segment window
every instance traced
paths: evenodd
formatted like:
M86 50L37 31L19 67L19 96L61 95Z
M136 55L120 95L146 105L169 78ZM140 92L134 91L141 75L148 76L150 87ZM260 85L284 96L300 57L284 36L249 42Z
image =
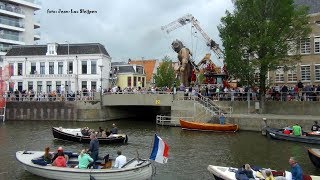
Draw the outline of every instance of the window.
M10 76L13 76L14 74L14 64L13 63L9 63L9 72Z
M40 74L45 74L45 62L40 62Z
M91 61L91 74L97 74L97 62L95 61Z
M18 63L17 75L20 76L22 75L22 63Z
M131 79L132 81L131 77L127 77L127 86L130 87L131 87L132 84Z
M92 81L91 84L91 90L96 90L97 86L97 82L96 81Z
M303 54L310 54L311 50L310 49L310 38L306 38L306 39L300 41L300 53Z
M52 82L50 81L46 81L47 87L47 88L46 92L49 93L52 91Z
M315 67L315 79L316 81L320 81L320 65L318 64L316 64Z
M63 74L63 62L58 62L58 74Z
M22 92L23 88L23 82L18 82L18 91Z
M320 37L315 37L314 40L314 53L320 53Z
M59 95L61 92L61 81L56 81L56 90Z
M30 74L37 74L36 69L36 63L32 62L34 63L31 63L31 70Z
M296 69L292 70L288 70L287 72L288 82L297 82L297 74Z
M42 81L37 81L37 92L42 92Z
M137 77L134 76L133 81L133 87L136 87L137 85Z
M275 81L278 82L283 82L284 80L284 72L283 67L278 67L277 71L276 69Z
M288 53L287 51L288 55L294 55L298 54L297 51L297 45L295 41L287 41L288 43Z
M87 81L82 81L82 87L81 85L82 89L87 89Z
M32 81L28 81L28 90L33 90L33 82Z
M301 80L304 81L310 81L310 65L301 65Z
M143 67L139 66L137 66L136 68L137 70L138 75L139 74L143 74Z
M142 77L142 87L144 87L145 81L145 77Z
M87 74L87 61L82 61L82 74Z
M69 61L71 62L68 62L68 72L69 70L68 74L73 74L73 62Z
M49 62L49 74L54 74L54 62Z

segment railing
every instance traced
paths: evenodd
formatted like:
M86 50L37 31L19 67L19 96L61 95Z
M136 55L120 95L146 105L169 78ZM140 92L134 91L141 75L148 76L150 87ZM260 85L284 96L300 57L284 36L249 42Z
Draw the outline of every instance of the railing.
M0 9L16 13L24 15L24 13L21 9L20 7L12 5L13 4L1 4L0 2Z
M49 78L47 77L52 78L62 78L60 77L64 78L62 77L73 78L77 76L74 74L29 74L31 75L26 75L26 77L31 78Z
M103 95L116 95L131 94L171 94L172 96L173 92L163 91L149 91L145 90L147 91L141 90L143 91L137 91L135 92L131 91L127 91L111 92L104 92Z
M2 17L0 17L0 23L3 24L16 27L23 28L24 28L24 27L23 23L16 20L12 20Z
M182 119L188 119L192 120L195 118L193 117L185 117L173 116L169 116L157 115L156 118L156 123L157 125L168 126L180 126L180 124L179 120Z

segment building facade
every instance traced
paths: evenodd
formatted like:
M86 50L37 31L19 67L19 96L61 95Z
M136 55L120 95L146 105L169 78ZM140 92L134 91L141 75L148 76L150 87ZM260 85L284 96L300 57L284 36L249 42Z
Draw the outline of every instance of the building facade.
M301 80L304 84L315 85L320 85L320 1L316 0L295 0L296 5L305 5L310 7L309 12L309 23L312 30L309 36L305 39L300 42L299 50L300 51L296 52L301 54L301 58L300 62L290 69L286 70L281 66L275 71L269 72L269 81L270 85L281 85L285 84L292 87L297 84L297 82Z
M50 43L46 45L35 45L13 46L4 57L4 67L9 67L11 76L7 83L7 91L13 91L17 90L21 91L26 90L32 90L38 92L44 92L48 93L53 91L66 92L74 92L81 91L85 89L95 91L100 91L101 87L105 89L109 88L109 78L111 66L111 59L104 46L98 43L70 44L64 44Z
M35 12L40 9L41 9L40 2L36 0L6 0L4 1L0 1L0 56L5 55L7 51L11 48L12 45L30 45L35 44L35 41L40 39L40 32L36 29L40 28L40 23L35 18Z
M145 60L143 59L141 60L132 60L128 61L128 64L132 64L141 65L145 68L144 69L146 76L146 87L149 87L154 86L155 83L154 78L154 74L156 74L157 70L157 69L159 66L159 60L155 59L149 59Z
M112 65L113 75L111 79L112 79L114 85L120 87L121 89L130 88L135 88L139 87L144 88L146 87L146 75L144 69L145 68L141 65L132 64L118 63L113 63Z

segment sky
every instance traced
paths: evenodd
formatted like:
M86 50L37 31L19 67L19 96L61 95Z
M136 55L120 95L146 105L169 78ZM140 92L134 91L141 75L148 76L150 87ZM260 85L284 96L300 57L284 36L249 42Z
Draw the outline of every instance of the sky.
M223 50L219 36L218 27L221 19L225 14L226 10L233 11L233 6L231 0L41 0L42 9L36 12L36 19L40 20L40 25L41 39L37 44L44 44L52 42L62 43L101 43L107 50L113 61L126 61L129 59L161 59L168 55L172 60L176 61L177 54L172 50L171 45L173 40L178 39L182 41L186 47L190 49L193 54L193 58L197 63L203 58L206 53L211 53L214 61L219 64L214 55L206 45L206 41L199 33L195 33L195 28L192 28L190 23L171 32L169 34L161 30L161 26L164 26L187 14L192 14L198 21L202 29L208 34L210 38L217 42ZM80 13L80 9L95 11L97 13ZM70 11L65 13L58 13L59 9L65 11ZM71 13L71 9L78 12L79 13Z

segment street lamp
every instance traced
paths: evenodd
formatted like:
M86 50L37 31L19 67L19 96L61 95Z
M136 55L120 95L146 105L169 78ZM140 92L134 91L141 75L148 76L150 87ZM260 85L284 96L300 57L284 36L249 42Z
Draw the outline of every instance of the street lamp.
M26 68L27 64L27 59L29 58L25 57L25 68L24 69L25 73L25 77L27 74Z
M76 93L78 93L78 87L79 89L78 84L78 74L79 76L78 69L78 56L76 56L77 68L76 81Z
M104 66L103 65L99 65L100 69L100 102L102 107L102 90L103 92L102 87L102 80L103 82L102 75L102 71Z
M67 87L67 92L71 91L70 90L70 78L69 73L70 75L69 62L69 41L65 41L68 45L68 51L67 66L67 77L68 75L67 79L68 77L67 81L68 80L66 85Z

